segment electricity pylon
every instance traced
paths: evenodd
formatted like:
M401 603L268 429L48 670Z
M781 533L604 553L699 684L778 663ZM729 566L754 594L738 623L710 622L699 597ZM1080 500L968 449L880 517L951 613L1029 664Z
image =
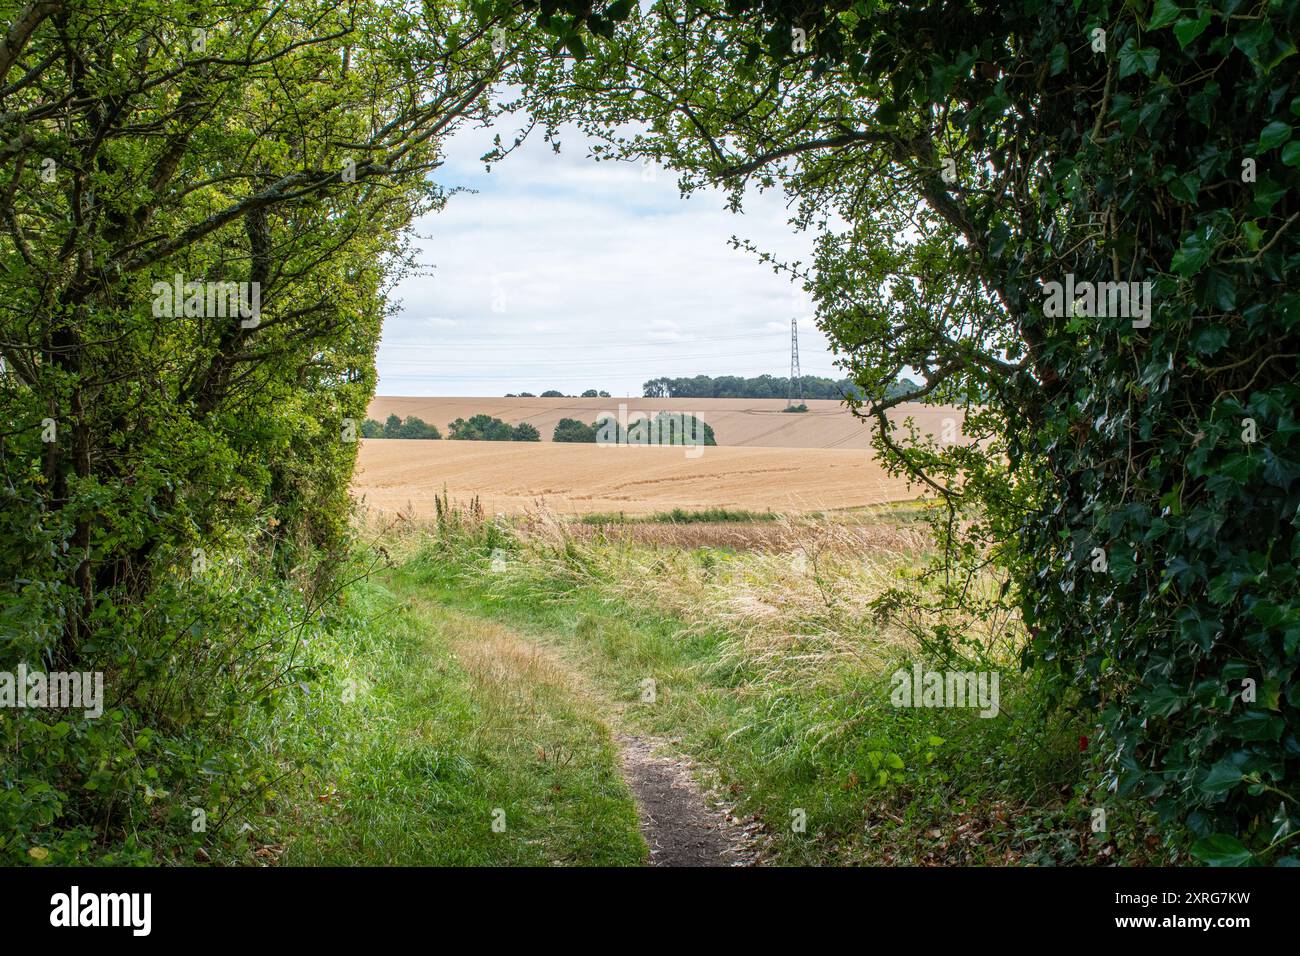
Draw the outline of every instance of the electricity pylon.
M792 407L796 404L794 400L797 393L798 405L803 405L804 401L799 358L797 326L797 317L793 317L791 324L791 351L790 374L787 391L787 407Z

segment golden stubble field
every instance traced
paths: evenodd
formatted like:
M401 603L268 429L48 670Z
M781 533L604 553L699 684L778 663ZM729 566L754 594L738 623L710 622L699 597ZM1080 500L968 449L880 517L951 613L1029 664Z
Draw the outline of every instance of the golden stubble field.
M791 513L837 510L911 499L919 493L903 479L888 476L868 451L868 427L835 402L810 402L810 414L783 414L781 400L444 399L376 397L369 415L381 421L389 414L415 415L442 429L452 419L484 412L509 422L532 421L547 440L534 443L365 439L361 445L353 492L370 510L419 517L433 513L435 497L445 489L453 500L463 502L477 495L486 511L513 514L544 506L560 514L611 512L640 515L680 508L691 510L713 507ZM629 404L629 411L697 411L714 427L719 445L690 451L679 447L613 447L549 442L550 432L562 416L591 421L602 409L617 413L620 401ZM923 429L937 433L946 417L961 417L955 410L916 405L900 410L899 419L911 415Z
M445 488L453 500L464 501L477 494L487 512L517 513L542 505L561 513L619 512L645 514L677 508L694 509L713 507L800 512L847 508L911 497L904 481L888 477L862 450L711 447L692 460L681 447L607 447L585 444L395 440L363 439L353 491L375 510L419 516L433 513L433 498Z
M484 413L514 425L525 421L537 427L544 442L549 442L559 420L567 417L591 424L602 411L617 415L620 403L627 406L628 413L664 411L698 413L713 429L719 446L868 449L870 429L837 400L809 400L807 413L784 413L785 399L777 399L531 398L392 397L375 396L368 409L368 416L382 423L391 413L403 418L413 415L437 427L445 434L450 421ZM960 413L948 408L913 404L899 407L897 421L912 415L921 429L937 433L945 416L960 419Z

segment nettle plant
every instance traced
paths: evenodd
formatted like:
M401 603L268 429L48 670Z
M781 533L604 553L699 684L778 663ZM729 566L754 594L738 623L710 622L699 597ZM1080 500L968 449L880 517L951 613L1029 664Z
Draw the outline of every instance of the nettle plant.
M1017 605L1028 634L1024 662L1047 676L1058 697L1101 723L1102 792L1149 802L1178 842L1209 863L1294 862L1300 775L1300 599L1297 588L1300 428L1297 421L1300 296L1286 280L1297 268L1300 166L1295 3L1018 1L995 4L680 0L633 18L576 64L533 63L520 75L543 122L575 121L603 140L597 158L660 162L680 171L683 191L723 184L739 209L749 188L783 188L794 204L793 225L819 232L814 263L772 263L807 284L818 300L819 322L864 393L861 407L887 464L914 477L941 502L939 596L911 596L937 614L958 601ZM964 405L961 442L936 442L884 413L915 399ZM975 569L993 567L1004 585L971 593ZM935 644L957 650L963 638L935 619ZM921 383L901 396L887 390L904 373Z

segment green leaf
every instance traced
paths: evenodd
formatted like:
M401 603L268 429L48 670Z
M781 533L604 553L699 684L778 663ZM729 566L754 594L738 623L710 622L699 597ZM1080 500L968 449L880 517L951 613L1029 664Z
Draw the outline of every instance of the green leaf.
M1187 701L1172 685L1166 684L1154 689L1146 698L1143 713L1149 716L1162 717L1168 717L1180 710Z
M1206 779L1200 784L1200 789L1209 794L1218 794L1225 793L1234 787L1243 779L1243 775L1239 767L1226 758L1213 765Z
M576 59L585 59L587 55L587 50L585 44L580 35L574 33L565 37L564 42L565 46Z
M1216 244L1211 240L1211 228L1207 226L1191 234L1172 258L1171 267L1173 271L1185 277L1193 276L1204 267L1214 253Z
M1233 720L1230 726L1230 734L1239 740L1258 741L1278 741L1284 728L1284 722L1281 717L1259 710L1248 710Z
M1217 833L1196 841L1190 848L1192 856L1211 866L1247 866L1254 862L1254 855L1233 836Z
M1282 151L1281 156L1283 164L1287 166L1294 167L1300 166L1300 141L1291 141L1286 145Z
M1149 77L1154 75L1159 59L1159 51L1154 48L1138 48L1136 39L1130 37L1125 43L1119 52L1118 59L1120 67L1118 77L1122 79L1139 72Z
M1257 251L1260 247L1264 234L1264 230L1254 220L1243 223L1242 227L1243 235L1246 241L1248 248L1252 251Z
M1202 293L1200 297L1202 304L1209 308L1213 308L1227 312L1236 308L1236 284L1228 274L1222 270L1214 269L1204 274Z
M1292 135L1292 127L1287 123L1280 121L1275 121L1268 124L1261 133L1258 148L1260 152L1268 151L1290 140Z
M1181 12L1179 5L1173 0L1157 0L1153 10L1151 18L1147 25L1147 29L1152 30L1167 26L1175 21Z
M1068 66L1069 56L1068 49L1064 43L1058 42L1049 53L1050 75L1055 76L1063 72Z
M1261 20L1254 26L1248 29L1239 30L1233 34L1233 44L1252 60L1258 63L1260 58L1260 52L1272 41L1274 34L1271 24L1266 20Z
M1181 19L1174 27L1174 34L1181 48L1184 49L1199 36L1208 27L1211 17L1209 11L1205 11L1200 17L1195 19L1187 18Z

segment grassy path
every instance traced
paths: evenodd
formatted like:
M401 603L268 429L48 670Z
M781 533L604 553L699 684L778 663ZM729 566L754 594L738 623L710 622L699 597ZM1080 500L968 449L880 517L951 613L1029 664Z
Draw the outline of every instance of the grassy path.
M338 782L316 797L295 828L311 835L291 842L285 864L502 865L731 865L748 860L742 835L731 835L722 815L710 809L684 762L662 753L661 742L628 732L619 722L620 710L553 645L503 624L435 601L427 587L399 571L367 586L371 604L383 610L380 638L361 650L369 672L352 705L355 725L332 748L339 758L325 776Z
M335 758L320 777L336 781L325 793L315 794L290 828L307 835L291 842L285 864L498 865L639 865L647 856L633 800L619 770L619 753L594 699L553 652L521 638L507 628L428 603L397 577L378 587L368 586L368 616L383 633L356 651L368 671L347 711L349 721L323 749Z
M463 865L735 865L760 856L765 865L1068 863L1105 855L1108 847L1088 835L1086 807L1062 784L1078 765L1077 727L1068 716L1039 721L1010 670L1002 681L1003 720L984 720L971 708L898 708L890 704L890 669L844 661L788 668L771 677L707 614L692 622L661 611L651 595L608 586L609 580L662 573L653 561L626 567L622 552L574 559L610 563L575 577L558 563L516 561L506 574L493 568L480 548L424 548L357 589L352 659L366 686L345 714L344 725L304 749L332 757L311 779L329 781L338 793L294 795L299 818L286 820L288 863Z

